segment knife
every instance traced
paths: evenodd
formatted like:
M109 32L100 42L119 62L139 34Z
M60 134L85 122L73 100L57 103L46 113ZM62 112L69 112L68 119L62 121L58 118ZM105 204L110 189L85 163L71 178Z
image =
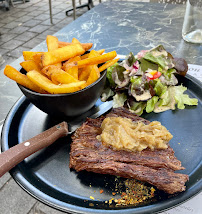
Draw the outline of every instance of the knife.
M19 163L32 154L50 145L55 142L59 138L67 136L68 134L72 134L75 130L81 126L88 116L89 117L94 119L102 115L112 108L113 104L113 101L107 101L98 106L93 107L93 108L82 115L71 121L65 122L60 123L32 138L14 146L0 154L0 177L4 175L7 172L14 167Z

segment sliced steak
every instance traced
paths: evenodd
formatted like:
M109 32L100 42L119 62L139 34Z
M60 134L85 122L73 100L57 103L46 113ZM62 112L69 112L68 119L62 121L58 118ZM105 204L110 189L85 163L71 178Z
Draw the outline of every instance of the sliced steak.
M130 112L124 108L117 108L112 110L109 114L100 117L96 119L92 119L88 118L86 122L76 131L72 137L73 141L71 145L70 160L69 168L73 168L77 171L81 171L84 170L102 174L108 174L115 175L127 178L133 178L150 183L159 189L171 194L185 190L185 183L188 179L187 175L176 173L173 171L184 169L181 165L181 163L174 155L173 149L169 146L168 149L157 150L151 151L150 149L146 149L141 152L132 152L120 150L118 151L105 146L96 138L101 132L101 124L105 117L117 117L117 116L130 118L134 121L141 121L146 124L150 122Z

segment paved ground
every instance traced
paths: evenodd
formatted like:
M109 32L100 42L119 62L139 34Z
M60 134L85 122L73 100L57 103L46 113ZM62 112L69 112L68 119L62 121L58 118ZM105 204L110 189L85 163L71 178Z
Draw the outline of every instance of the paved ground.
M0 57L0 70L4 68L6 64L9 64L22 55L22 51L31 49L43 41L48 34L53 34L74 20L71 14L68 18L65 13L66 10L71 7L71 0L52 0L53 16L53 26L50 22L49 13L49 7L48 0L31 0L23 5L23 1L18 0L15 3L15 7L10 6L10 10L6 11L0 0L0 54L3 58L3 60ZM0 214L58 214L62 213L39 202L29 195L17 185L11 177L9 173L6 173L0 180ZM79 16L86 12L87 8L77 10L77 15ZM94 5L99 4L99 0L94 1ZM138 1L148 2L149 0L140 0ZM82 0L82 4L88 1L86 0ZM160 1L165 3L165 0ZM1 62L4 60L4 63ZM150 0L154 1L158 0ZM139 0L132 0L137 1Z

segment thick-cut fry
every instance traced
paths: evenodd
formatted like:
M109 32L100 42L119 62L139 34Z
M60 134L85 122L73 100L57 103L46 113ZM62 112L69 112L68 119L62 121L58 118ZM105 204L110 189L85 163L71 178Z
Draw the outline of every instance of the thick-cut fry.
M80 56L76 56L76 57L71 58L66 62L63 64L63 69L72 76L77 79L78 79L78 67L76 66L73 65L75 64L71 63L77 61L81 60L81 57Z
M75 62L70 62L72 63L64 63L62 67L64 71L65 70L67 72L69 72L67 71L73 67L77 67L79 66L75 66Z
M61 69L62 67L62 63L60 62L53 65L57 66L56 67Z
M85 81L80 81L67 84L63 84L57 85L51 82L51 80L50 80L38 72L33 70L26 74L29 79L40 87L52 94L70 93L74 92L79 90L82 85L85 84Z
M46 40L48 51L52 51L58 49L58 38L54 36L48 35L47 34ZM61 68L62 67L62 63L60 62L57 63L53 65L57 66L55 67Z
M87 51L92 48L93 44L94 43L80 43L81 45L85 50L86 51ZM59 41L58 44L59 44L59 48L61 48L72 44L73 43Z
M82 60L79 61L74 63L76 67L77 65L79 69L80 68L84 67L88 65L91 65L100 64L112 59L114 59L117 55L116 51L111 51L113 52L106 53L106 54L95 57L93 57Z
M42 66L43 68L41 59L42 53L38 53L34 55L33 56L33 60L37 65L38 63L38 67L39 65L42 69Z
M51 79L51 75L53 71L57 69L58 68L54 65L48 65L50 66L45 66L41 71L42 73L46 75L49 79Z
M46 40L48 51L50 51L58 49L58 38L54 36L50 35L47 35Z
M6 65L5 69L4 70L4 74L9 78L15 81L19 84L24 86L25 87L37 92L42 93L47 93L44 90L39 87L29 79L28 78L27 76L21 73L17 70L11 66L10 65Z
M89 53L88 53L86 54L85 54L81 56L81 60L88 58L89 58ZM104 53L105 49L101 49L96 52L100 53L98 54L101 55Z
M72 62L81 60L81 57L80 56L76 56L74 57L69 59L67 62L70 63Z
M75 43L80 43L78 39L74 38L72 39L72 43L77 44Z
M105 70L109 67L113 65L117 62L118 62L119 58L115 59L114 59L107 62L101 66L99 68L100 73L101 72Z
M29 60L33 60L33 56L39 53L44 53L42 52L37 52L27 51L23 51L23 56L25 61Z
M79 76L79 80L81 81L85 80L83 81L87 81L88 77L89 76L91 71L93 67L93 65L89 65L89 66L84 67L82 71L80 72ZM100 55L97 51L93 50L91 50L91 52L89 54L89 58L95 57Z
M54 69L57 69L57 66L53 65L49 65L51 66L45 66L40 72L41 74L46 76L47 77L55 84L59 84L59 82L56 82L58 81L52 79L51 76L52 72L50 72Z
M78 82L78 79L76 79L72 76L63 70L56 67L57 66L52 65L44 67L41 71L49 77L53 82L57 84L61 83L66 84L73 82Z
M70 58L83 54L85 51L80 44L71 44L71 45L48 52L44 52L42 55L41 60L42 58L42 63L43 67L48 65L55 64L59 62L61 62L69 59Z
M74 63L71 62L76 62L82 59L81 58L80 56L76 56L76 57L71 58L64 63L62 67L62 69L66 71L67 73L68 71L71 67L74 67Z
M41 68L36 62L32 60L27 60L29 61L24 61L20 63L20 64L24 70L26 70L28 72L31 70L35 70L40 71L41 69Z
M97 50L99 51L92 50L88 53L84 54L87 50L92 49L93 43L81 43L77 38L73 38L71 42L66 42L58 41L57 36L47 35L46 40L48 52L43 52L23 51L24 62L19 64L27 71L27 75L22 74L16 70L12 71L10 67L5 68L5 75L7 75L12 79L26 87L41 93L69 93L80 90L85 87L91 84L95 81L100 77L100 72L106 69L113 64L119 60L117 59L113 59L117 56L116 51L104 54L105 49ZM98 65L102 64L104 63L98 70Z
M78 82L78 79L75 78L66 72L60 69L59 71L59 69L51 75L51 79L63 84L67 84L75 82Z
M67 71L68 74L72 76L76 79L78 80L78 68L79 67L75 66L71 68Z
M85 84L81 86L82 89L86 87L94 82L98 79L99 79L100 75L100 73L97 66L95 64L92 68L92 69L88 78Z

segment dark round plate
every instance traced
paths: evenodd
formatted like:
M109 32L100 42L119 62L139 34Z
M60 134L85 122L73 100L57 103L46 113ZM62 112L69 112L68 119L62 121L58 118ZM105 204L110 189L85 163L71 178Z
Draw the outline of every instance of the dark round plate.
M157 201L150 201L149 203L131 207L117 207L104 203L111 198L114 185L114 176L103 175L85 172L78 173L68 168L70 147L71 140L70 136L59 140L49 147L42 150L34 154L27 158L10 171L11 175L20 186L35 198L46 204L62 211L81 213L144 213L153 213L168 209L181 203L200 192L202 188L201 174L202 174L201 159L202 150L201 137L202 117L201 119L202 108L202 86L200 82L189 76L180 80L188 89L188 94L192 97L198 98L199 102L198 107L191 107L187 106L184 110L167 111L159 114L151 113L142 116L149 120L157 120L167 127L174 136L170 143L175 152L176 157L180 160L186 169L181 172L189 175L189 180L186 184L186 191L174 196L167 196L159 197ZM3 127L2 138L2 151L8 150L9 148L38 134L59 122L45 114L34 106L23 96L13 107L8 115ZM100 189L104 190L104 194L100 194ZM96 105L101 105L99 100ZM94 196L94 200L89 197Z

